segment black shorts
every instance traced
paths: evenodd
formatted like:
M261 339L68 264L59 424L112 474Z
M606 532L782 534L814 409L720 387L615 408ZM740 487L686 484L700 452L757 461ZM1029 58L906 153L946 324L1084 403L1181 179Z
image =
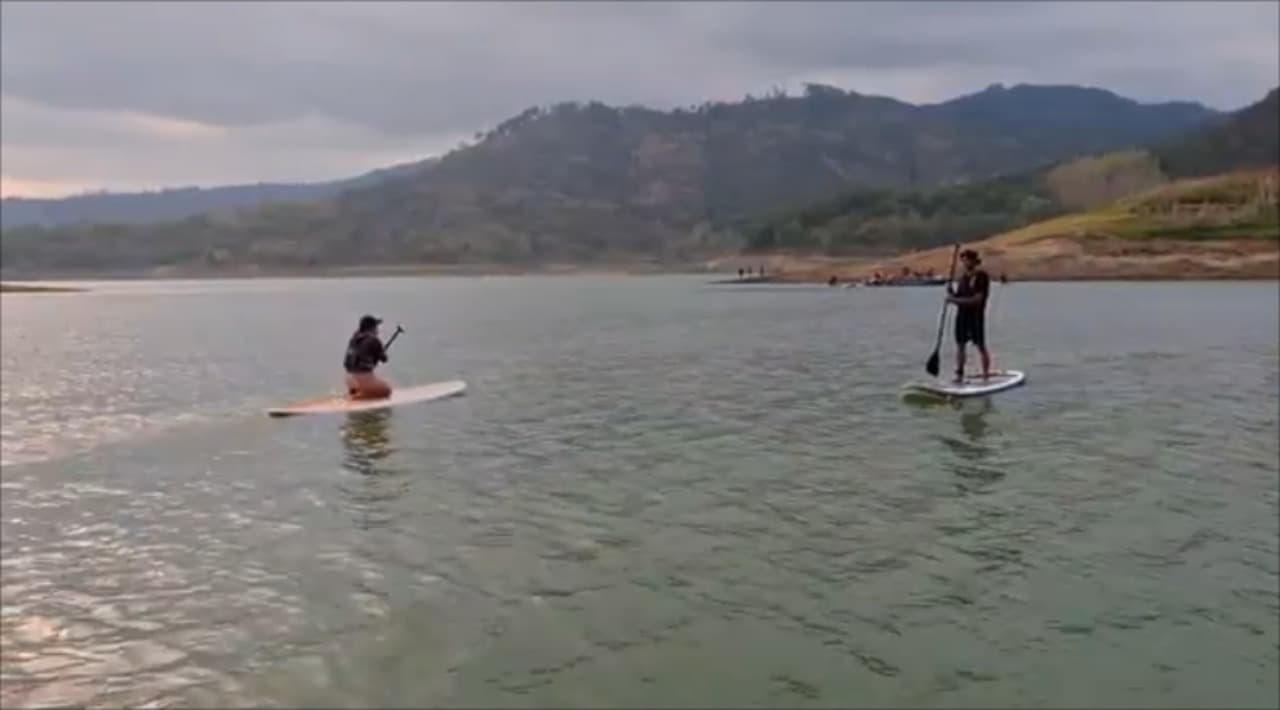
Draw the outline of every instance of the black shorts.
M984 315L981 311L975 312L967 312L961 309L957 314L955 322L955 339L958 346L970 342L979 347L985 347L985 330Z

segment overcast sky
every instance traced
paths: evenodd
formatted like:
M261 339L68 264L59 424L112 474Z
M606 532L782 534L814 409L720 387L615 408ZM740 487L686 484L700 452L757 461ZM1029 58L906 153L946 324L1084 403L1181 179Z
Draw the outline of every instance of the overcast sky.
M1280 82L1280 2L856 3L436 3L64 3L4 1L0 8L0 193L48 197L94 189L130 190L172 186L333 179L438 153L532 105L587 99L665 107L719 100L815 81L916 102L942 101L996 83L1068 83L1098 86L1142 101L1191 100L1230 110L1254 101Z

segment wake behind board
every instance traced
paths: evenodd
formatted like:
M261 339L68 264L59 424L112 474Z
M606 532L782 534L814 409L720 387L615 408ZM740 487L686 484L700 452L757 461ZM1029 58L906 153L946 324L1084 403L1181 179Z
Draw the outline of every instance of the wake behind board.
M992 373L990 378L984 379L981 374L967 375L961 384L943 379L920 381L908 383L905 388L908 392L952 399L986 396L1017 387L1025 383L1025 373L1015 370Z
M283 417L310 414L350 413L368 411L414 403L425 402L460 395L466 390L466 383L460 380L452 380L394 390L389 398L366 400L357 400L344 396L333 396L300 402L267 410L267 414L272 417Z

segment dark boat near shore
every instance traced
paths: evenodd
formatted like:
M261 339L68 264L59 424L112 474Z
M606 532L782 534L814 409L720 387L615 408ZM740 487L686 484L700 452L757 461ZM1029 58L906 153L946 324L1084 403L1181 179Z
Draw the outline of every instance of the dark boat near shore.
M762 284L776 283L779 281L773 276L754 276L756 277L733 278L725 279L709 282L714 285L739 285Z

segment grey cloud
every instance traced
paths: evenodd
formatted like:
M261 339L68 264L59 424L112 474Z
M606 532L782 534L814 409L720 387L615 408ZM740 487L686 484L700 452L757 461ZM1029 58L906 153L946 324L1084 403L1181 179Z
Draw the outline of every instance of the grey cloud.
M1174 79L1191 62L1215 60L1185 49L1202 40L1206 26L1238 36L1238 41L1277 42L1275 4L1255 3L1238 8L1180 3L1163 5L1096 3L773 3L682 5L664 3L362 4L246 3L129 5L29 3L4 5L3 78L5 92L68 108L131 108L210 122L241 124L292 119L310 110L396 132L476 129L530 105L587 95L620 102L666 94L673 101L695 100L714 87L761 88L804 72L834 69L911 69L940 72L957 65L988 67L995 82L1003 71L1069 66L1095 47L1119 47L1140 57L1156 55L1169 66L1169 77L1142 93L1238 102L1262 87L1231 86L1240 79L1220 75L1217 86L1179 86ZM1075 79L1105 84L1106 71ZM955 86L954 94L980 87Z
M241 124L292 119L311 110L396 132L478 129L525 107L580 94L622 100L633 86L653 95L659 83L670 83L670 73L644 76L655 63L653 36L635 33L633 23L660 20L670 12L586 5L568 7L411 4L379 7L292 3L277 6L264 3L178 4L119 10L107 5L78 4L75 8L41 3L4 6L3 83L5 92L68 108L127 108L216 123Z
M1275 3L1014 3L1010 2L796 3L413 3L263 2L122 4L102 3L5 3L0 6L0 87L5 95L66 113L61 120L20 124L7 113L2 138L9 156L13 147L76 143L72 126L85 111L130 111L205 123L231 131L224 147L247 175L279 169L252 151L249 136L308 121L328 121L331 141L371 144L371 152L401 144L406 159L416 150L490 127L527 106L590 99L670 107L826 78L855 90L917 101L941 100L997 82L1078 83L1100 86L1143 100L1190 99L1227 109L1244 105L1280 82L1280 6Z
M983 68L994 83L1006 76L1025 76L1032 81L1056 81L1097 85L1146 100L1176 99L1197 100L1228 109L1256 99L1280 78L1280 3L1011 3L912 2L899 4L861 3L752 4L716 25L715 41L742 54L756 57L763 63L801 72L815 68L912 70L949 74L961 68ZM1245 67L1231 59L1239 46L1251 47L1256 60ZM1163 71L1130 72L1132 67L1163 67ZM953 94L975 87L955 86Z
M66 182L69 165L74 169L75 182L90 185L116 184L132 189L194 184L209 185L241 182L319 180L340 178L402 161L408 155L429 155L451 148L464 138L459 135L442 135L410 140L319 117L233 129L203 125L193 125L106 112L72 113L21 100L5 100L1 114L6 135L16 133L27 139L0 143L0 162L6 174L29 182Z

